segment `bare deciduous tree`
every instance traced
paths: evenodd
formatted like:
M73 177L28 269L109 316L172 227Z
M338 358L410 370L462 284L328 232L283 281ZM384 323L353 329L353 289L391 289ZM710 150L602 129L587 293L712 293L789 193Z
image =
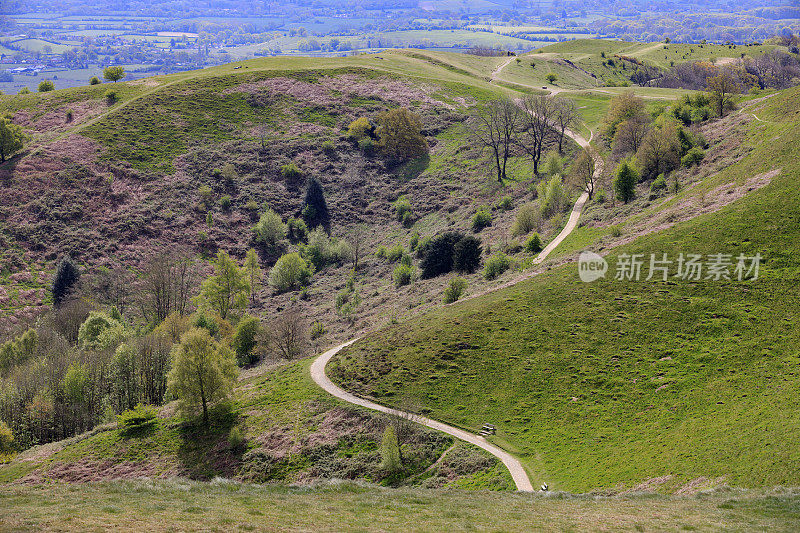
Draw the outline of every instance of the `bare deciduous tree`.
M127 306L131 304L132 287L135 278L134 274L119 264L109 269L100 269L96 275L91 278L86 288L92 291L86 296L91 296L97 298L101 303L115 306L120 312L124 314Z
M571 184L588 193L589 200L592 200L597 183L597 177L595 174L595 164L592 155L585 147L578 155L575 160L570 169L569 178Z
M272 321L271 328L271 340L276 351L284 358L290 360L294 359L302 355L306 348L308 337L307 324L299 309L295 305L284 310L277 318Z
M630 153L636 153L639 149L650 128L649 119L644 115L637 115L619 124L614 135L612 152L615 158L621 158Z
M176 312L182 315L186 313L191 291L195 283L196 275L193 262L187 255L179 254L162 253L151 259L144 267L138 289L139 303L142 314L147 320L158 323L162 322L170 313Z
M558 135L558 150L560 154L563 153L563 141L567 130L573 129L578 124L579 116L577 109L573 101L565 98L560 98L555 100L556 112L555 111L554 123L557 129Z
M522 118L522 135L518 142L534 162L534 174L538 175L540 162L545 141L552 130L557 111L556 102L550 97L543 95L535 95L531 94L524 97L521 102L523 111Z
M366 239L368 234L366 226L363 224L356 224L349 232L346 239L351 249L351 259L354 271L357 271L359 267L359 262L363 254Z
M497 174L497 181L502 182L506 177L506 167L507 161L510 156L515 135L519 130L521 114L518 106L510 98L499 98L477 108L471 119L473 137L481 146L490 150L492 154Z

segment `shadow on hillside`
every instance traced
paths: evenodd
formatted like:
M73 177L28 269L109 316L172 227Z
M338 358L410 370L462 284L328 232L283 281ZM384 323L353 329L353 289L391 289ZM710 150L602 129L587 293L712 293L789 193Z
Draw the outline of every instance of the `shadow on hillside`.
M209 413L209 426L205 428L200 420L185 424L180 430L182 442L178 451L178 460L182 470L192 479L207 481L217 477L231 478L235 476L238 472L245 447L241 446L234 448L229 441L230 430L239 422L238 414L232 411L229 406L216 406Z

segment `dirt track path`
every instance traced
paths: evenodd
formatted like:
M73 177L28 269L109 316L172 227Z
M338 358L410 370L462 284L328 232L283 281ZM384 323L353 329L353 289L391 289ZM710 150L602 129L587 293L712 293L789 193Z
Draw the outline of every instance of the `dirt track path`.
M503 462L512 476L518 491L530 492L534 490L530 480L520 461L504 450L490 443L483 437L425 417L393 409L356 396L340 388L329 379L325 372L326 365L338 352L359 340L359 337L328 350L316 358L310 368L311 377L322 389L334 396L349 403L385 413L404 417L423 425L450 435L484 449ZM536 264L543 262L547 257L577 226L584 206L588 198L588 192L583 192L574 205L567 223L560 233L546 246L534 260ZM516 278L510 282L468 297L473 298L514 284L536 275L536 272L530 272ZM567 130L567 135L574 139L580 146L591 150L589 142L580 134ZM602 160L597 154L593 153L595 160L595 176L599 176L602 171ZM511 61L507 61L492 73L492 78Z
M318 357L312 364L310 369L312 379L322 388L334 396L352 404L357 405L381 412L410 419L418 423L475 445L487 451L502 461L509 471L519 491L532 492L533 488L525 470L521 463L509 453L490 443L483 437L428 418L399 411L358 397L340 388L331 381L325 373L325 367L331 358L342 349L360 339L356 338L329 350Z

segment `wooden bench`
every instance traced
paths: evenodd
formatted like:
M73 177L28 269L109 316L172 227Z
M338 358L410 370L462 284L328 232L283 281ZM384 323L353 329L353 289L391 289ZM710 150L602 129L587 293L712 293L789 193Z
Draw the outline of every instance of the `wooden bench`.
M485 437L487 436L496 434L496 428L494 425L488 424L484 424L478 434L481 436Z

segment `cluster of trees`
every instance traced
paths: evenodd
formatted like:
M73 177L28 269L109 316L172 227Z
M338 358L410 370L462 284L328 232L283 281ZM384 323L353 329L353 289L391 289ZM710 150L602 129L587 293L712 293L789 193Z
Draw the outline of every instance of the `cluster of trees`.
M294 304L268 323L247 314L248 301L252 301L254 288L260 284L261 272L256 254L251 249L241 267L226 253L221 251L213 262L214 272L199 284L199 266L185 256L165 254L152 258L135 279L117 270L100 271L87 280L70 258L61 259L52 283L53 310L38 318L33 326L0 345L0 419L10 430L17 449L68 437L108 421L139 404L159 405L174 398L187 418L200 414L207 424L209 407L227 399L235 382L238 367L254 364L264 356L295 358L305 351L309 337L308 326L299 309Z
M716 101L725 102L726 96L699 94L680 98L672 107L654 116L646 110L644 101L629 91L612 99L604 121L603 135L610 146L612 161L618 162L612 185L617 198L626 203L634 198L636 184L640 181L654 181L652 191L664 189L664 183L671 173L682 165L691 166L703 159L706 143L701 135L685 128L686 125L709 117L709 104Z
M734 92L744 92L754 87L762 89L770 88L783 89L800 84L800 57L780 50L774 50L754 58L746 56L721 66L705 61L692 61L676 65L660 76L650 81L650 85L673 88L681 88L697 90L704 90L717 80L722 79L729 83Z
M348 134L367 155L377 150L392 164L400 163L427 155L429 148L426 140L422 133L422 122L420 116L405 108L400 107L383 112L376 117L374 124L368 117L359 117L352 122L348 129Z
M508 160L520 149L531 158L534 166L534 175L539 175L539 165L547 143L549 139L557 144L559 153L563 152L564 139L567 131L577 125L578 113L573 100L549 96L531 94L524 96L519 106L509 98L499 98L477 107L469 122L473 137L479 145L490 152L496 172L497 179L500 183L507 178L506 171Z

